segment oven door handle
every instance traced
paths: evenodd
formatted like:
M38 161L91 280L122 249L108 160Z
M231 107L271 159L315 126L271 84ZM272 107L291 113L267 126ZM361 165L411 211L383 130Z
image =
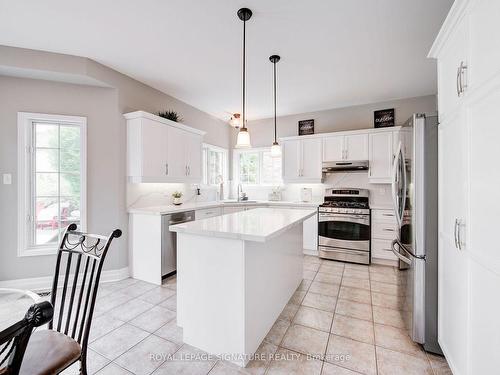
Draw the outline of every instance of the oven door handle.
M339 216L321 215L320 213L318 220L318 222L332 222L339 221L358 224L365 225L369 225L369 218L365 217L357 218L353 217Z

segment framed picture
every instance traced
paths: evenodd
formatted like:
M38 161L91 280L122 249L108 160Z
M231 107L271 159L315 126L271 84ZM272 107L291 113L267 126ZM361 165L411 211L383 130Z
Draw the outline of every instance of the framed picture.
M391 127L395 125L395 112L394 108L390 109L387 109L374 111L374 127L377 128Z
M298 135L307 135L314 134L314 119L310 119L308 120L302 120L298 121Z

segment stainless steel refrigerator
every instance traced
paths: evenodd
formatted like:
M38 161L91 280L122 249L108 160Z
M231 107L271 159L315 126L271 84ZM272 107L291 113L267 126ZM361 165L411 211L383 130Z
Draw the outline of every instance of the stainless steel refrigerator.
M400 281L403 298L403 317L409 334L413 341L422 344L427 351L442 354L437 339L438 277L438 145L437 116L428 116L421 114L414 114L402 127L399 145L394 161L392 191L396 216L399 228L398 238L393 241L392 250L399 259Z

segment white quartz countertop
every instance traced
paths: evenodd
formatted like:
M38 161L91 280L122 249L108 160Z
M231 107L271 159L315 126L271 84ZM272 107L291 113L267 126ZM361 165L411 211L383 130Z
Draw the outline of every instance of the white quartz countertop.
M162 215L178 212L218 207L232 207L236 206L247 207L263 206L270 207L279 207L310 208L316 209L322 202L310 202L288 201L251 201L246 203L229 200L223 201L193 202L184 203L180 205L164 205L136 208L129 208L128 211L131 214Z
M169 229L175 232L201 235L249 241L264 242L284 232L291 227L302 222L312 216L316 214L317 210L308 208L300 209L293 209L271 207L267 208L258 208L190 222L170 226Z

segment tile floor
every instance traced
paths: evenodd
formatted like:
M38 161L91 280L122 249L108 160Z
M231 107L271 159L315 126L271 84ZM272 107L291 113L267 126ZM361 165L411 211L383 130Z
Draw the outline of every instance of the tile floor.
M90 373L99 375L122 374L208 374L212 375L223 374L346 374L452 374L444 358L426 353L407 336L401 316L402 279L395 268L379 266L365 266L328 261L305 255L303 281L258 349L261 359L252 361L245 370L213 357L205 359L202 352L182 342L182 331L176 324L176 289L175 278L169 280L161 287L131 279L101 285L90 339L88 360ZM75 363L65 374L75 374L79 371Z

